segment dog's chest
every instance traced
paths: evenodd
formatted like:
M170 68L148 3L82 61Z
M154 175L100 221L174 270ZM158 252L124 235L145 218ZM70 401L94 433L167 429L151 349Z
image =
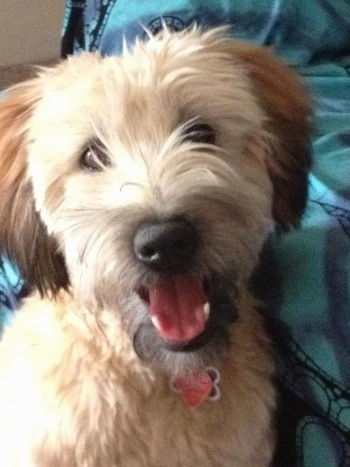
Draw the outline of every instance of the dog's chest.
M229 464L223 457L218 465L213 462L213 458L221 456L220 452L227 454L228 445L233 444L232 436L228 434L224 418L223 401L216 401L206 400L198 408L190 407L179 392L173 390L168 382L164 382L154 389L152 395L142 402L133 414L125 414L124 427L119 423L119 429L116 435L123 438L120 455L121 465L129 466L162 467L166 465L171 466L192 467L196 465L208 466L219 465L232 465L232 456Z
M225 388L225 381L220 381L219 386L222 393L218 398L206 397L198 407L191 407L186 398L196 396L184 396L178 389L174 388L174 382L165 377L161 378L146 378L133 385L132 390L119 399L120 411L117 415L116 444L118 448L116 465L131 467L162 467L166 465L170 467L192 467L199 464L204 467L241 465L240 455L247 457L246 446L240 445L241 441L237 435L237 427L242 424L247 425L247 420L242 419L242 410L235 410L236 396L230 392L229 383Z

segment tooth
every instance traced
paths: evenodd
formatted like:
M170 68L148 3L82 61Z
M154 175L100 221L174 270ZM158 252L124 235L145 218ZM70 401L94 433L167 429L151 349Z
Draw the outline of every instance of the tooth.
M203 309L205 317L206 322L207 321L209 317L210 313L210 305L207 301L204 306Z
M160 324L158 319L157 316L153 316L152 318L151 316L151 320L153 324L156 328L158 331L160 328Z

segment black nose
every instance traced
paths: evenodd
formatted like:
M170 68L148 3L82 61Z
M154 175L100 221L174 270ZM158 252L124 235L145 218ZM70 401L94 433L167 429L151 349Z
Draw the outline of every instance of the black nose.
M199 244L199 238L197 230L191 223L184 220L170 220L165 222L155 222L143 224L138 228L134 237L133 247L138 260L153 270L161 272L180 272L190 265L193 259Z

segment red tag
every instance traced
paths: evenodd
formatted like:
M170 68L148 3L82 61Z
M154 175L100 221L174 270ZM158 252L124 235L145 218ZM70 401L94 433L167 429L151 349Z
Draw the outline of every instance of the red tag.
M191 373L175 377L173 379L171 383L172 388L181 395L183 399L187 404L189 406L194 408L198 407L208 398L212 391L213 386L213 382L210 376L206 370L198 370Z

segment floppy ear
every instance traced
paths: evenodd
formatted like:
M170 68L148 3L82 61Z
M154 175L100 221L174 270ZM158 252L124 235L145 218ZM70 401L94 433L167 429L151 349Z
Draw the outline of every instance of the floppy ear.
M7 98L0 103L0 249L7 254L18 266L22 275L29 286L38 288L41 294L56 294L61 287L67 287L68 283L67 273L62 256L57 251L57 246L54 240L48 236L46 229L35 209L31 183L27 174L27 150L28 146L27 131L33 110L40 97L40 91L41 87L38 80L33 80L10 89Z
M308 94L297 75L269 51L262 48L240 43L232 43L232 53L246 64L255 88L256 96L268 117L264 128L274 137L274 141L265 157L265 163L274 188L273 213L274 219L282 229L286 230L292 226L297 226L306 204L308 188L308 181L307 177L311 162L311 123L312 117L311 102Z

